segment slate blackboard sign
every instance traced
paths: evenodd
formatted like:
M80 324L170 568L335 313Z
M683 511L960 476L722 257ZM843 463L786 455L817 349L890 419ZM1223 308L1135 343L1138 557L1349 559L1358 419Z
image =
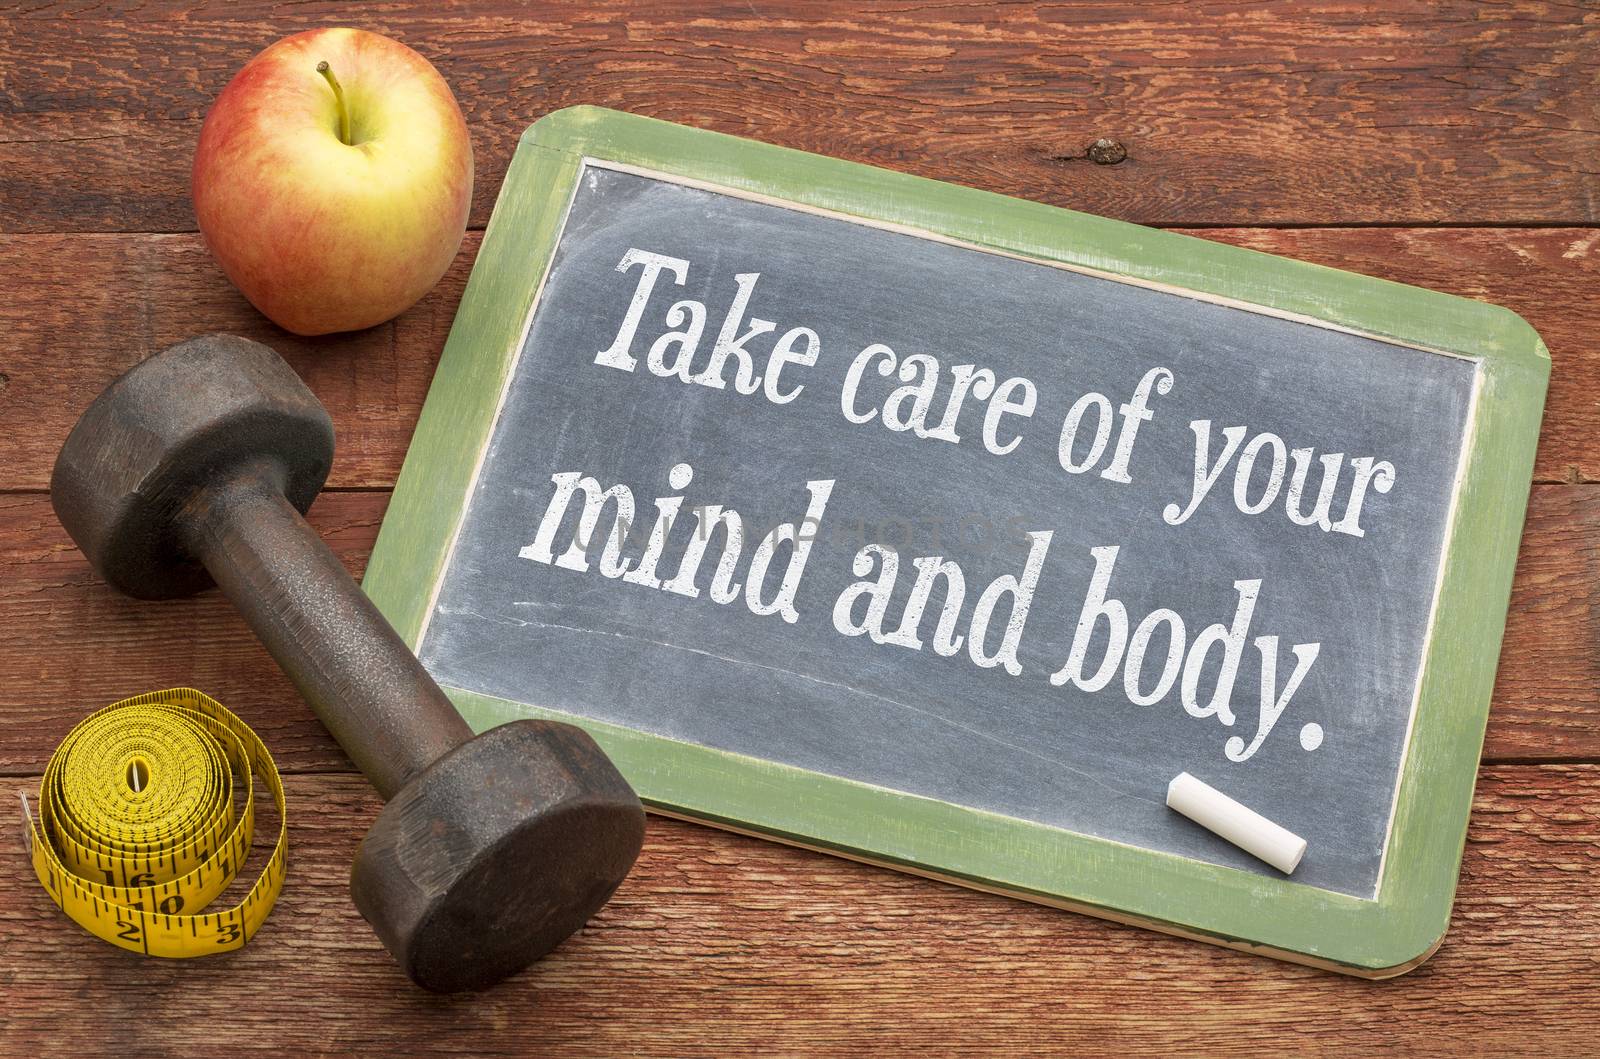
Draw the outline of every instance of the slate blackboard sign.
M609 112L581 109L553 114L528 132L510 171L365 583L475 727L527 715L569 718L591 729L654 808L937 876L1373 976L1403 971L1431 952L1447 923L1549 365L1536 335L1505 310L1213 244ZM1287 878L1164 807L1166 782L1187 770L1308 839L1304 862Z

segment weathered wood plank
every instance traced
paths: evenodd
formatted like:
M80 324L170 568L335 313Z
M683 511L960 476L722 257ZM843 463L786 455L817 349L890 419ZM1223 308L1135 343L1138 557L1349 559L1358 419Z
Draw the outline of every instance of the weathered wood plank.
M403 39L435 61L455 88L475 135L480 174L474 219L483 224L519 132L544 112L576 103L600 104L1127 219L1163 224L1394 223L1589 223L1600 219L1600 171L1592 164L1600 119L1592 87L1600 50L1600 16L1579 4L1532 0L1506 5L1410 0L1382 5L1221 0L1153 7L1111 2L1057 5L954 2L699 4L670 0L562 0L532 8L501 0L467 6L399 1L362 13L361 24ZM0 21L0 231L190 231L194 223L187 196L188 167L205 108L248 57L287 32L350 21L349 5L239 5L197 0L150 15L146 3L34 3ZM1122 142L1128 158L1111 167L1085 160L1085 147L1102 136Z
M290 360L334 415L339 449L332 481L342 486L387 487L396 477L475 254L479 237L472 233L446 278L422 302L393 322L352 334L307 339L286 334L257 313L223 276L197 236L0 236L0 355L0 415L10 424L27 420L28 428L0 433L0 489L45 489L56 453L82 410L117 375L159 349L197 334L224 330L270 343Z
M1515 578L1484 750L1490 759L1600 760L1600 600L1600 555L1595 546L1600 519L1600 486L1536 486L1532 493Z
M136 601L122 596L99 579L59 525L44 495L0 495L0 627L5 630L0 656L9 682L4 725L0 725L0 772L38 772L72 724L93 709L135 694L175 686L194 686L220 699L254 726L284 771L351 769L351 765L226 600L214 591L193 599L167 602ZM317 529L352 570L360 571L376 535L388 494L346 493L320 497L313 512Z
M255 725L284 768L295 771L349 767L344 758L224 599L214 592L187 601L143 602L123 598L100 582L56 522L44 495L0 495L0 628L7 630L3 656L11 684L0 734L0 771L16 774L40 770L54 746L80 715L124 696L188 683L216 696ZM1600 760L1600 631L1595 628L1596 553L1592 543L1600 532L1600 486L1538 486L1533 494L1484 753L1488 761ZM313 508L312 521L354 573L360 574L387 503L387 493L326 493Z
M1157 1054L1292 1049L1309 1054L1588 1054L1600 1025L1600 889L1600 766L1488 767L1480 778L1451 932L1434 960L1402 979L1375 984L1257 958L652 816L635 873L592 924L536 968L484 994L440 999L413 990L391 963L347 898L348 865L378 803L357 776L329 775L290 778L291 867L284 896L263 932L243 951L207 961L163 962L137 957L94 940L60 916L32 878L18 842L0 843L0 934L8 1009L0 1033L7 1054L77 1054L94 1045L132 1054L328 1051L566 1055ZM37 786L32 778L0 781L0 799Z
M333 413L340 436L333 482L339 486L388 487L396 476L480 239L471 232L453 269L419 305L389 324L351 335L306 340L287 335L259 316L226 281L195 235L94 235L0 236L0 409L0 419L29 426L0 433L0 490L45 488L54 456L82 408L119 372L167 345L206 331L231 331L269 342L288 357ZM1523 230L1447 229L1227 229L1194 234L1508 305L1538 327L1552 351L1554 367L1535 476L1542 481L1600 481L1600 406L1592 397L1600 381L1600 299L1600 232L1581 229Z
M1590 1055L1600 1023L1599 767L1490 765L1482 771L1452 933L1434 962L1395 983L1365 984L654 818L641 866L599 921L536 971L482 997L430 998L407 987L347 901L347 866L378 804L221 599L132 604L99 585L36 495L0 496L0 658L11 684L0 771L30 774L80 713L131 691L189 682L214 690L257 724L292 776L294 847L285 904L248 951L210 963L155 964L98 944L64 921L29 878L17 842L0 844L1 1053L216 1054L219 1050L610 1055L1283 1051L1342 1053ZM544 111L593 102L1132 220L1195 225L1324 223L1593 224L1600 207L1595 80L1600 13L1587 4L1199 0L1195 4L769 3L562 0L525 9L501 0L398 2L361 10L358 21L406 40L438 62L463 101L479 156L475 223L484 222L517 134ZM342 437L337 482L382 490L392 483L477 244L474 237L442 288L396 324L316 343L278 335L228 287L193 237L16 239L9 232L191 230L187 170L203 110L243 60L287 31L352 19L349 4L30 0L0 15L0 237L0 490L39 490L76 412L121 368L200 329L239 330L282 347L334 412ZM1235 231L1207 236L1509 304L1543 332L1556 358L1537 474L1548 482L1600 482L1595 231ZM1490 760L1600 759L1600 648L1592 627L1600 488L1535 489L1486 745ZM365 561L386 494L325 496L312 518L352 570ZM1129 160L1102 168L1080 158L1096 136L1122 139ZM38 781L0 779L0 799Z

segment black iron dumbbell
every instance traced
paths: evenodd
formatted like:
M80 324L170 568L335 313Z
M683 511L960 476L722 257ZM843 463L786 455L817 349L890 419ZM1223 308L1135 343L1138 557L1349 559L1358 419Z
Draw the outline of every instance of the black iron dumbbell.
M94 401L74 428L57 459L51 483L51 501L62 523L98 571L114 586L141 599L171 598L220 585L336 739L388 802L356 853L351 886L355 904L412 980L440 991L485 987L523 968L569 936L606 902L631 867L643 840L643 812L635 793L589 736L573 725L525 719L475 736L434 681L303 518L332 465L333 431L325 409L274 351L247 339L215 334L173 346L129 370Z

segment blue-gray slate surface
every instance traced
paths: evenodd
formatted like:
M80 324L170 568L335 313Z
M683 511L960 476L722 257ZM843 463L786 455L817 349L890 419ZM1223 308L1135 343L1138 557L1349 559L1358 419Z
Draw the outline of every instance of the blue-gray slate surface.
M1181 770L1197 775L1309 840L1296 881L1367 898L1376 892L1471 395L1475 364L1307 324L646 177L590 167L584 172L423 640L422 659L443 684L1262 874L1276 873L1164 807L1166 783ZM566 471L632 490L639 514L621 555L636 562L646 548L656 497L685 496L657 570L672 576L704 504L736 508L749 528L732 580L741 585L762 532L805 513L808 482L835 482L794 598L797 622L708 597L724 536L710 537L693 598L605 576L598 569L612 511L603 514L583 572L524 557ZM1227 704L1234 724L1185 710L1179 657L1170 689L1148 706L1129 699L1123 668L1096 692L1049 679L1067 662L1096 563L1090 549L1119 546L1107 593L1127 609L1129 631L1159 607L1181 616L1185 651L1210 624L1233 625L1242 608L1235 581L1260 581ZM945 582L935 586L913 648L835 629L834 605L848 585L879 576L876 559L861 579L851 569L862 538L898 547L902 568L882 628L895 631L917 572L911 558L936 555L959 563L967 586L954 631L967 636L976 598L998 576L1023 574L1028 532L1052 533L1017 649L1018 675L933 647ZM1022 440L1004 456L983 445L984 401L969 398L957 421L959 444L844 418L840 396L855 356L871 343L937 356L944 384L928 418L936 426L955 364L977 364L1036 385L1035 411L1002 418L998 441ZM705 303L708 317L692 370L705 366L742 274L758 274L738 334L759 317L777 325L746 343L759 373L776 336L803 325L820 337L816 365L784 367L781 393L805 386L789 404L755 394L719 389L652 374L645 358L680 298ZM1247 515L1234 499L1236 467L1250 438L1270 431L1289 449L1315 450L1298 509L1313 510L1327 454L1343 454L1328 521L1344 516L1358 455L1393 464L1392 489L1366 488L1359 536L1290 521L1284 480L1270 509ZM1124 483L1103 478L1125 420L1117 414L1097 467L1074 475L1061 467L1057 440L1072 405L1091 390L1119 408L1153 367L1171 370L1171 392L1151 391ZM682 286L663 271L643 307L629 372L595 362L619 333L644 269L617 268L630 248L690 262ZM1321 645L1274 727L1247 761L1229 760L1228 738L1251 744L1262 721L1263 635L1277 636L1271 686L1279 694L1298 666L1294 645ZM1207 468L1223 448L1223 427L1249 427L1204 502L1179 526L1162 517L1167 504L1186 505L1194 486L1197 419L1211 422ZM1135 690L1158 689L1173 636L1169 620L1153 627ZM1217 643L1197 665L1193 700L1204 714L1227 652ZM902 383L870 363L853 404L864 414ZM1268 495L1275 445L1259 443L1245 503ZM1110 646L1109 620L1095 622L1081 669L1091 677ZM997 604L983 650L996 653L1015 598ZM777 549L759 598L773 600L792 551ZM575 534L582 493L561 517L555 556ZM1098 413L1085 413L1072 458L1090 454ZM694 467L687 489L668 486L677 463ZM849 618L859 624L870 601L858 598Z

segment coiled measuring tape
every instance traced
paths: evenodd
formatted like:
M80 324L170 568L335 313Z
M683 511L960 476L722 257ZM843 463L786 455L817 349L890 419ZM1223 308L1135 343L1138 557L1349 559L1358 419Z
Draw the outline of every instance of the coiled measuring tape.
M276 767L260 738L233 713L195 689L179 688L129 698L93 713L73 728L49 760L41 785L37 820L22 796L34 872L61 910L91 933L125 949L161 957L188 958L241 948L263 924L281 889L286 865L287 833L284 792ZM242 902L223 911L201 912L227 888L250 853L254 837L257 775L278 807L279 835L269 861Z

